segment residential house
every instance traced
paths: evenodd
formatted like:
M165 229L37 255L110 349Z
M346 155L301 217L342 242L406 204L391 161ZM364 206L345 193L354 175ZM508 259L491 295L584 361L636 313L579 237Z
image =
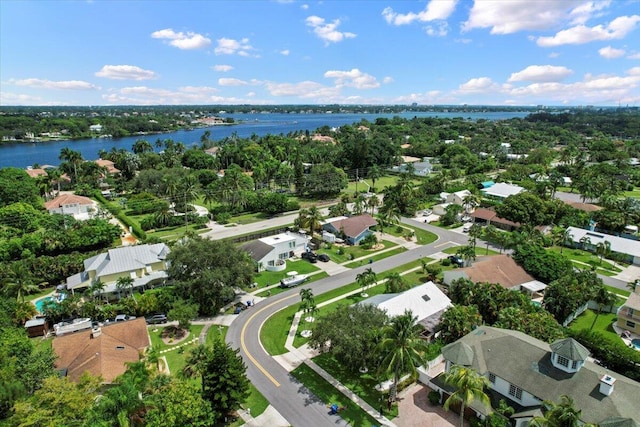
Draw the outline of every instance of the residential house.
M29 176L33 178L37 178L48 175L45 169L41 168L34 168L30 166L26 168L26 171Z
M581 422L605 425L615 419L619 422L618 426L640 422L639 400L640 392L640 383L613 372L589 359L589 350L571 338L558 340L550 345L521 332L485 326L481 326L470 333L442 349L446 373L455 365L468 366L489 379L489 394L494 406L501 398L516 411L509 417L513 427L526 427L533 417L542 415L543 401L559 402L561 396L566 395L572 399L576 408L581 410ZM456 390L444 381L444 373L426 382L430 387L440 392L443 400ZM470 410L483 417L489 413L488 409L474 401Z
M380 294L361 301L360 304L365 304L374 305L381 309L385 310L389 316L395 316L402 315L406 310L410 310L413 315L417 317L417 323L421 324L425 329L422 335L429 338L433 337L440 322L442 314L452 305L450 300L433 282L429 281L404 292L388 294Z
M626 256L626 261L640 266L640 241L616 236L594 231L573 227L568 227L568 232L574 247L579 247L589 251L595 252L599 243L610 245L610 251L621 254Z
M503 200L510 196L518 194L525 191L524 188L517 185L501 182L496 183L489 187L481 189L481 192L487 197L499 200Z
M403 163L397 166L391 168L392 171L400 173L407 172L409 168L408 164L411 164L413 168L413 174L416 176L427 176L432 172L433 167L428 158L421 159L417 157L406 156L402 156Z
M468 279L475 283L496 283L507 289L523 291L533 294L541 292L546 288L545 284L536 280L530 275L508 255L504 254L491 256L484 260L475 262L472 266L448 271L444 272L443 283L448 286L454 281L461 278Z
M57 356L55 367L63 371L71 381L78 382L85 371L94 376L100 376L105 384L113 383L116 378L127 370L127 363L137 362L150 344L145 318L138 318L133 320L111 323L100 328L81 331L54 338L52 345L53 350Z
M93 124L95 125L90 125L89 128L90 132L101 133L102 133L103 126L100 124Z
M106 252L84 260L84 271L66 278L66 288L73 292L84 289L99 281L105 286L100 293L116 295L119 291L116 286L117 280L122 277L129 277L133 279L132 288L142 288L155 285L164 282L167 277L166 270L168 266L166 258L170 251L169 247L163 243L120 247L112 249Z
M360 244L358 243L373 232L369 228L377 225L377 221L369 214L360 215L349 217L338 217L325 220L322 224L322 229L344 239L348 243L352 245Z
M85 220L90 219L93 213L96 209L96 203L92 200L86 197L68 193L64 193L45 203L46 210L51 214L58 213L56 214L70 215L79 220Z
M514 222L504 218L497 216L496 212L491 208L478 208L472 213L470 215L474 223L484 226L485 225L492 225L498 228L503 229L507 231L511 231L520 227L521 223Z
M204 150L205 153L214 157L216 157L221 148L222 147L216 146L212 147L211 147Z
M308 243L307 235L289 232L276 235L258 239L243 245L242 249L248 253L256 263L258 272L265 270L270 271L281 271L286 269L286 260L306 250Z
M617 310L617 325L618 327L640 336L640 285L637 285L634 291L628 297L625 303Z
M456 192L452 193L448 193L446 197L446 202L456 204L462 206L464 205L464 198L472 194L469 190L464 190Z
M112 175L116 175L120 173L120 170L116 168L114 162L110 160L102 159L97 159L99 160L95 160L95 162L98 166L106 168L108 174Z

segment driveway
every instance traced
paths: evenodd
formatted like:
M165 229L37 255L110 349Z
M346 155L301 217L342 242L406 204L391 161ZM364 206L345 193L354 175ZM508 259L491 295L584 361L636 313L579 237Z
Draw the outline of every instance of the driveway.
M421 384L415 384L407 389L402 391L399 396L399 416L392 420L397 427L421 427L425 426L434 427L457 427L459 420L459 415L451 411L445 411L441 405L434 406L429 403L427 397L429 391L428 387ZM464 426L469 426L468 421L465 420Z

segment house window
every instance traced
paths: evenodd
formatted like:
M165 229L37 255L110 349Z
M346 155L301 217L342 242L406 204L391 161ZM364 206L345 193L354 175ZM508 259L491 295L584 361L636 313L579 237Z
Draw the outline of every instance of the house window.
M293 241L291 242L289 242L289 248L294 248L295 246L295 242Z
M279 259L281 260L285 260L289 258L289 253L287 252L283 253L280 253L278 256Z
M494 384L495 384L496 380L496 378L495 374L491 373L489 373L489 381Z
M636 327L636 323L631 321L626 320L628 321L626 321L626 326L631 329L635 329Z
M572 369L574 369L574 370L578 368L578 361L573 361L572 364Z
M569 359L559 355L557 355L557 363L563 366L568 367L569 367Z
M521 400L522 396L522 389L512 384L511 384L509 388L509 395L519 400Z
M629 316L633 316L634 314L634 309L630 308L628 308L628 314Z

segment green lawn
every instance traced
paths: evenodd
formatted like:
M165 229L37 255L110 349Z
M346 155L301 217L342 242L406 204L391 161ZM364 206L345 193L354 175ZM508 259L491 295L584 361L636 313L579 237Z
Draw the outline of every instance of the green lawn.
M609 291L615 294L620 295L626 298L627 297L630 295L630 291L624 290L619 289L611 286L605 285L604 285Z
M399 176L397 175L387 175L376 179L375 185L377 192L381 192L386 186L394 186L398 182ZM348 183L348 187L344 192L352 194L355 193L356 187L356 182L354 181ZM357 188L359 192L368 191L368 186L361 182L357 182ZM369 186L373 186L371 179L363 179ZM415 185L421 184L419 180L413 180Z
M291 288L274 287L268 290L257 293L256 295L260 297L266 297L278 294L286 291ZM309 283L328 277L328 274L323 271L310 276L304 283L308 284ZM297 271L301 273L301 271ZM301 285L298 286L302 287Z
M425 230L404 224L391 227L384 227L383 233L389 234L398 237L404 237L408 232L412 232L416 238L416 243L422 245L430 244L437 240L438 236L426 230Z
M48 287L40 290L36 293L30 294L24 296L25 301L32 301L36 299L41 298L52 293L55 289L55 287Z
M598 256L587 251L584 251L580 249L564 248L562 254L571 260L576 266L584 269L594 265L599 271L597 272L604 274L608 272L610 276L616 274L622 270L616 267L605 259L601 261ZM554 247L547 249L556 252L560 253L560 247Z
M197 342L183 347L177 348L178 345L198 337L203 328L203 325L190 325L189 329L190 333L188 337L183 341L177 344L165 344L161 338L161 334L164 327L150 328L149 333L151 339L152 347L159 351L167 349L175 349L164 353L158 355L160 356L165 356L171 373L174 374L182 370L185 365L185 357L189 350L197 345Z
M348 268L356 268L365 264L376 261L402 253L409 250L403 247L399 247L385 252L375 254L371 256L366 260L354 261L343 265Z
M592 330L602 333L609 341L620 342L620 339L613 329L612 324L617 318L614 313L601 313L598 318ZM591 310L587 310L583 313L569 325L569 328L576 331L584 329L590 329L593 321L597 313Z
M496 255L500 253L499 252L489 249L488 252L486 246L476 246L475 249L476 256L492 255ZM461 246L455 246L444 249L442 252L449 254L455 254L457 251Z
M278 355L283 354L287 351L284 346L289 331L295 314L299 309L299 305L295 299L296 302L288 307L279 311L268 319L263 325L260 331L260 340L265 349L266 352L271 355Z
M302 364L292 372L292 375L307 387L314 396L309 396L310 400L320 401L327 405L327 411L329 411L329 405L336 404L346 409L340 411L339 416L348 422L351 426L358 427L363 427L378 426L377 420L369 415L358 406L351 401L348 397L344 395L305 364Z
M359 245L350 246L348 245L340 246L332 244L330 249L323 247L317 250L318 255L323 253L329 255L330 259L338 264L342 264L351 260L354 259L366 256L372 256L379 251L366 249ZM391 248L397 246L394 242L384 240L380 243L385 247L378 250Z
M228 326L216 325L211 325L207 332L206 341L207 346L213 344L216 340L220 338L224 341L228 330Z
M287 260L287 269L279 272L263 271L254 275L254 280L258 285L258 287L263 287L279 283L282 278L286 277L288 271L296 271L301 274L309 274L320 270L321 269L306 260L298 259L300 260L291 260Z
M640 187L636 187L631 191L625 191L624 193L624 197L631 197L640 198Z
M369 372L364 374L354 373L347 369L334 359L330 353L326 353L318 356L313 359L315 363L329 373L340 382L369 404L374 408L379 409L381 393L374 388L380 381L374 377L375 372ZM385 415L388 419L392 419L398 416L398 405L393 405L390 414L388 411L385 403ZM386 395L383 399L386 403Z

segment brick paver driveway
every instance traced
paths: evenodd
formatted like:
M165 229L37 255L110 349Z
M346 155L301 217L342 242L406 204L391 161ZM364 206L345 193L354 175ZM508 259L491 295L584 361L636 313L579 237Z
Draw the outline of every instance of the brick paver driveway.
M421 384L415 384L400 393L399 410L399 416L393 420L397 427L457 427L459 420L459 415L451 411L444 411L441 405L433 406L428 402L427 395L430 390L425 386ZM469 425L465 419L465 426Z

